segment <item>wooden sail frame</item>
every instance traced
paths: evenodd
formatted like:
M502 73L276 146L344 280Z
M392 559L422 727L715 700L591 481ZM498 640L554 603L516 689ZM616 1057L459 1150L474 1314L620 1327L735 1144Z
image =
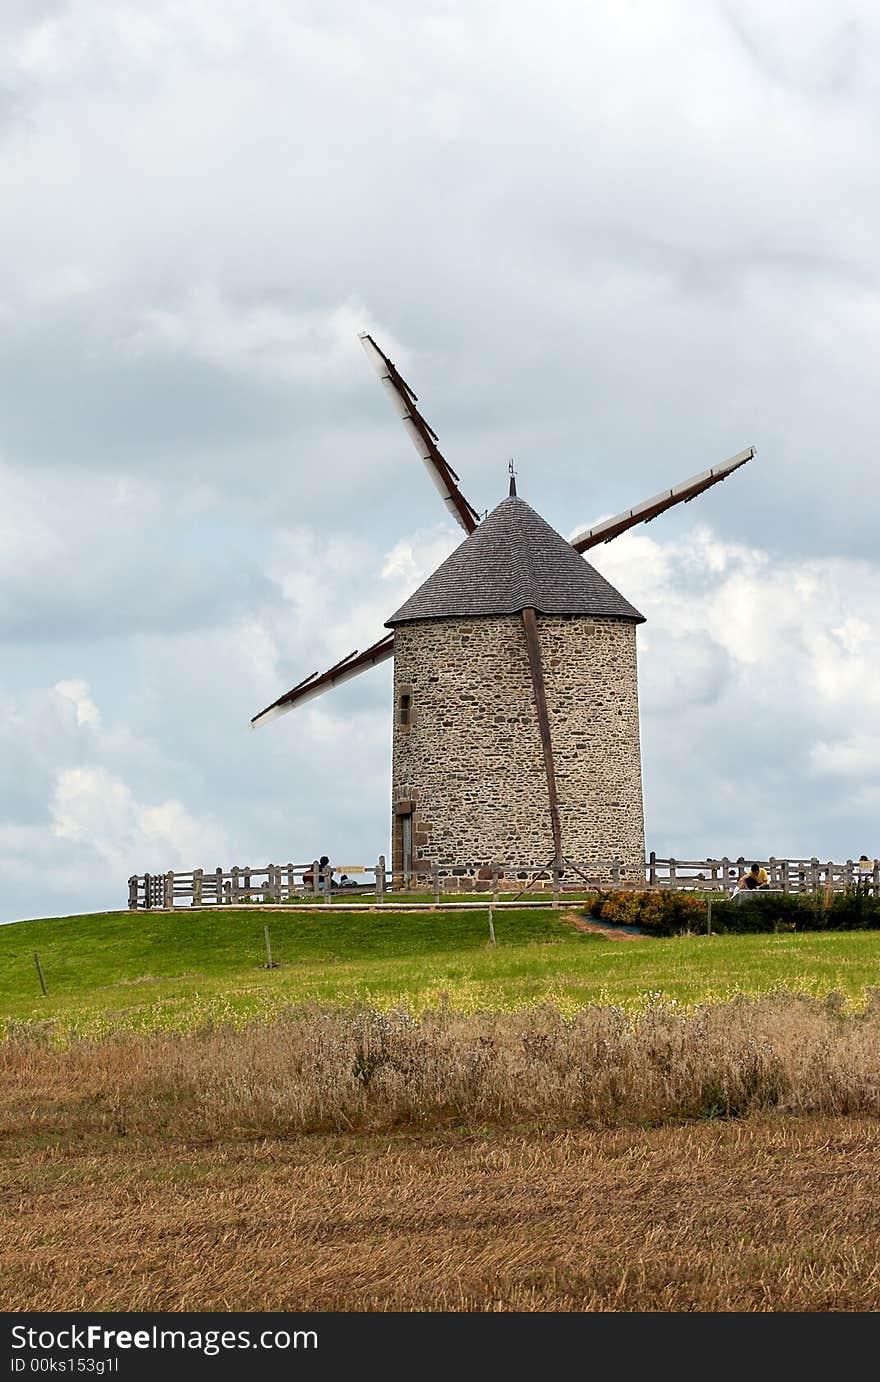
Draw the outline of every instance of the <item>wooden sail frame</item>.
M481 516L461 492L459 478L440 451L436 434L416 407L418 397L368 331L358 336L447 510L468 536L476 530ZM723 481L755 456L755 447L749 447L734 456L578 534L569 544L579 553L608 542L637 525L649 521L678 504L687 503L716 484ZM361 652L356 649L322 673L312 673L251 719L253 729L281 716L394 656L394 636L393 631ZM555 807L555 775L543 683L543 674L534 610L522 610L522 614L551 805L551 818L557 861L563 859L557 803ZM515 483L511 477L511 495L515 495Z

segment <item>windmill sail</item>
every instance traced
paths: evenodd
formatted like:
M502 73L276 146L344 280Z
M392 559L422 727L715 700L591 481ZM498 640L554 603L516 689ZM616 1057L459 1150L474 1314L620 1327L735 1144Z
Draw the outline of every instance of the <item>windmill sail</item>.
M682 502L688 502L715 484L726 479L729 475L752 459L756 450L750 447L724 462L688 479L673 487L579 534L571 543L575 550L582 553L600 543L608 542L630 528L640 523L649 521L661 513Z
M474 531L480 521L479 514L461 493L457 476L439 450L437 436L416 408L417 396L399 373L393 363L382 351L368 333L360 333L360 341L382 382L395 409L449 512L466 533Z
M314 672L251 719L251 727L256 728L286 713L393 656L394 637L393 632L362 652L355 651L339 661L322 674Z

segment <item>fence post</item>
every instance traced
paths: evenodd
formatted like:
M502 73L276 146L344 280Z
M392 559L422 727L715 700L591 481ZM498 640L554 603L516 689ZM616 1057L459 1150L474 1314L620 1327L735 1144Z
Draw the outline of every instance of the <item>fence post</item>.
M499 901L499 889L500 867L496 864L492 866L492 896L493 904L497 905Z
M294 894L294 883L293 866L290 862L287 867L287 896L289 902Z
M772 889L777 886L779 879L777 864L777 860L774 856L770 856L768 862L769 882Z
M488 927L490 944L494 946L496 945L496 940L493 917L493 910L490 905L488 920Z
M552 904L553 908L558 909L560 905L560 870L558 860L554 860L552 868L552 893L553 899Z
M668 861L668 882L670 889L674 889L677 881L676 862L674 858L670 857Z
M163 904L165 909L169 909L173 908L174 896L174 872L168 871L165 876L164 889L164 899Z
M43 973L37 952L34 952L34 958L41 986L42 990L44 996L48 996L47 989Z
M217 905L223 904L223 872L220 866L215 871L215 881L216 901Z
M151 888L151 876L149 873L145 873L144 878L144 905L145 909L151 909L152 905Z
M325 894L324 900L327 905L332 904L332 864L328 861L326 868L326 878L324 886Z
M649 886L654 886L656 883L656 852L652 849L650 852L648 864L648 878Z
M713 899L710 897L707 904L707 935L712 934L712 907Z
M203 874L203 870L199 868L193 872L193 905L197 906L201 906L202 900Z
M313 895L316 899L319 895L320 889L320 867L317 859L312 862L312 887Z
M376 871L376 897L377 905L383 905L385 900L385 886L386 882L385 873L385 855L380 855L378 861Z
M847 859L845 866L844 877L844 886L846 890L850 890L852 886L853 874L853 862L851 859Z
M439 905L440 899L440 883L439 866L437 861L433 861L431 866L432 874L433 896L434 906Z
M874 895L876 896L880 896L880 861L875 860L872 879Z
M722 859L722 896L726 896L729 886L730 859L725 855Z
M273 962L271 948L269 928L268 923L264 927L264 935L267 960L267 970L276 967Z
M137 910L138 906L138 898L137 894L138 888L138 876L134 875L128 878L129 892L128 906L129 910Z
M818 859L814 855L811 859L811 890L816 894L819 888Z

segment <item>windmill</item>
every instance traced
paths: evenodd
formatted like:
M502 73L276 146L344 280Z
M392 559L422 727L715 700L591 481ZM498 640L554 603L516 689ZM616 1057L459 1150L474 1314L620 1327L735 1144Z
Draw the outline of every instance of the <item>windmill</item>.
M322 673L311 673L252 719L252 727L261 726L394 656L394 699L392 872L408 878L435 863L450 870L496 863L586 863L612 859L638 874L644 863L644 843L635 636L643 617L581 555L721 482L754 456L752 447L566 540L517 495L512 464L508 496L483 518L462 493L458 477L439 450L438 437L417 408L417 396L368 332L360 340L447 510L466 534L463 542L385 624L392 631L362 651L355 650Z

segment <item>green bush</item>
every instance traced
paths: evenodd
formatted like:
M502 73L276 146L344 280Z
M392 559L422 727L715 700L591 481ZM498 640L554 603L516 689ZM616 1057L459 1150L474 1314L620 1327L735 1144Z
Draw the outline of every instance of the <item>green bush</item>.
M800 932L830 930L880 929L880 897L868 893L864 887L854 887L846 892L827 896L823 893L809 894L759 893L742 902L718 898L712 900L711 930L720 934L771 932ZM639 892L610 890L598 892L588 904L588 913L595 918L618 924L635 925L648 934L663 936L707 932L707 900L690 893L664 890Z
M869 894L864 886L857 886L845 893L834 895L827 910L828 919L827 923L828 929L843 930L880 928L880 897Z
M822 925L812 925L816 910L811 896L768 893L755 896L741 903L730 900L713 902L712 929L720 934L731 933L783 932L824 929Z

